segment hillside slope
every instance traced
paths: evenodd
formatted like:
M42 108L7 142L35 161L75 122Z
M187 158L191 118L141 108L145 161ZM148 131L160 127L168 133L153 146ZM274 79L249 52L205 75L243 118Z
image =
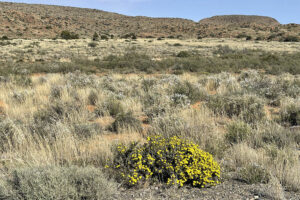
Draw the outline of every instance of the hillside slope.
M234 15L228 16L217 16L210 18L204 19L199 22L195 22L191 20L176 18L166 18L134 17L98 10L81 8L58 6L16 3L0 2L0 37L7 36L10 38L52 38L59 37L61 31L66 30L76 33L82 38L90 37L96 32L99 34L113 35L116 37L121 37L132 32L139 37L148 37L203 38L205 37L226 38L236 37L242 33L265 39L276 32L280 36L287 34L292 34L296 35L300 33L299 25L288 26L280 25L275 19L267 17ZM272 38L277 40L277 36Z
M62 31L60 30L69 30L85 36L91 35L95 32L102 34L108 34L121 35L133 32L141 36L157 36L182 34L188 36L193 36L195 33L196 23L190 20L171 18L132 17L98 10L69 7L42 5L7 3L0 3L0 22L2 25L0 31L5 34L16 37L20 36L27 37L54 37Z

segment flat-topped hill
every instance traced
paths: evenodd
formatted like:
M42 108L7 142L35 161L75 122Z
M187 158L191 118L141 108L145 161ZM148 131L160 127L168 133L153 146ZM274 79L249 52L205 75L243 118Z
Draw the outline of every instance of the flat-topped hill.
M270 26L276 25L280 25L280 24L276 19L269 17L264 16L248 15L222 15L220 16L215 16L208 18L203 19L198 23L205 24L224 25L234 24L238 25L249 24L254 24Z

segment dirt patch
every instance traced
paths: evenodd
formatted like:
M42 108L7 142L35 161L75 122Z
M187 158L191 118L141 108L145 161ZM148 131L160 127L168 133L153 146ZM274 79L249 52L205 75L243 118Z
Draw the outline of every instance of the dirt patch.
M122 142L123 140L123 142L130 141L142 141L143 139L140 134L134 133L126 133L124 134L110 134L104 135L102 136L103 140L112 141L118 141Z
M91 105L87 105L86 108L89 112L94 112L96 108L96 106Z
M47 74L43 73L34 73L30 76L33 77L38 78L42 76L45 76Z
M7 108L7 104L6 104L2 101L0 101L0 114L4 114L4 113Z
M141 116L140 115L138 119L142 122L145 123L149 122L148 121L148 116L144 115Z
M142 132L143 136L146 136L148 131L151 127L151 125L144 123L142 125Z
M264 111L266 115L266 117L270 120L274 119L275 116L279 114L280 108L276 107L273 107L265 105L264 107Z
M200 109L202 104L202 102L198 101L200 102L197 102L191 105L191 108L194 109Z

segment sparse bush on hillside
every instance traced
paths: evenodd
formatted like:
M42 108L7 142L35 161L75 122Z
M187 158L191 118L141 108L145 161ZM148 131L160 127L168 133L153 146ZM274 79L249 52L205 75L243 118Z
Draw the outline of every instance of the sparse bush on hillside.
M2 35L1 40L8 40L10 39L6 36L3 36Z
M70 40L71 39L79 39L79 35L74 33L72 33L66 30L62 31L60 36L61 36L62 39Z
M132 186L137 185L146 181L159 181L168 185L176 185L180 186L189 185L195 187L205 187L213 186L219 183L218 179L220 178L220 167L216 161L214 161L212 155L200 149L199 146L191 142L181 139L177 137L165 138L158 136L154 136L152 137L148 137L147 143L140 145L133 143L129 146L119 145L115 153L113 164L113 168L117 171L128 186Z
M98 33L96 32L95 32L92 38L93 41L98 41L99 37Z
M252 40L252 36L246 36L246 40L249 41L247 40Z
M127 39L137 39L137 37L135 33L129 33L124 35L120 38Z
M297 36L293 36L289 35L291 36L287 36L281 39L283 40L280 41L287 42L299 42L300 40L300 38Z
M236 38L247 38L248 34L247 36L246 33L241 33L237 35Z
M101 40L108 40L110 38L106 35L101 35L100 39L101 37Z
M259 41L263 40L265 39L261 36L259 36L254 40Z

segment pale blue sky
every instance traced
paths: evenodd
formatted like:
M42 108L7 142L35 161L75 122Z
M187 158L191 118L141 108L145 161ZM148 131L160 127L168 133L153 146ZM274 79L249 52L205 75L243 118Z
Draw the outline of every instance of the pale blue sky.
M119 13L132 16L143 15L141 16L162 17L177 17L191 19L198 22L200 19L216 15L231 14L238 14L257 15L270 16L275 18L282 23L300 23L300 0L72 0L50 0L46 1L40 0L12 0L9 2L21 2L28 3L47 4L71 6L77 7L92 8Z

